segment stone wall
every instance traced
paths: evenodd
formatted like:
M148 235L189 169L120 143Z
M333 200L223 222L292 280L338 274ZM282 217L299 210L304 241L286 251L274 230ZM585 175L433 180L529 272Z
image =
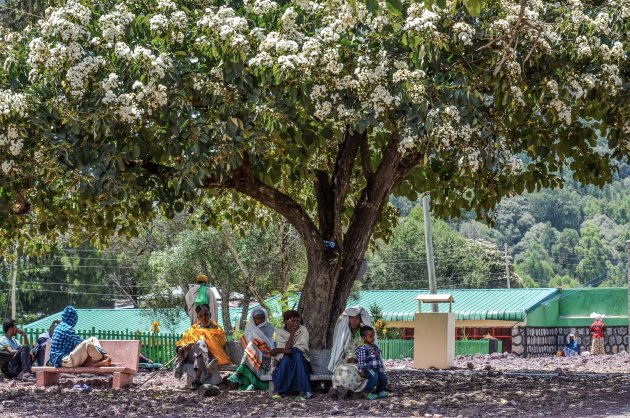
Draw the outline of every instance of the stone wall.
M572 334L576 335L576 339L580 345L582 351L590 351L591 343L590 331L588 327L558 327L554 328L538 327L514 327L512 330L512 353L519 356L526 357L541 357L555 355L566 343L568 334ZM623 351L628 351L629 338L628 333L628 327L607 327L607 331L605 339L605 349L607 354L614 354Z

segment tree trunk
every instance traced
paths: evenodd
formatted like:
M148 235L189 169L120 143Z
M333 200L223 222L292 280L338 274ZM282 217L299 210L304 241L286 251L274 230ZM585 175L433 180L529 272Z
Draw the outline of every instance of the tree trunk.
M327 336L331 313L329 309L333 303L335 290L338 277L338 263L331 264L329 262L335 251L328 249L324 251L323 244L317 249L311 249L307 248L308 266L308 271L306 280L301 294L299 308L303 321L309 332L310 340L309 345L314 348L323 348L328 346Z
M230 289L226 288L229 286L225 286L220 289L221 299L221 311L223 322L223 328L226 334L227 335L231 335L233 330L232 329L231 319L230 316L229 309Z
M246 322L248 318L248 312L251 299L251 295L249 291L247 289L243 295L242 306L241 316L239 326L240 331L245 329Z
M206 187L218 187L234 189L266 205L283 216L296 228L305 246L308 263L308 272L300 300L299 310L305 325L309 331L311 348L330 347L336 319L343 310L366 252L369 242L393 187L399 184L405 177L424 158L420 151L407 152L404 156L400 150L400 136L395 131L383 151L376 171L372 166L369 150L369 140L367 130L361 133L353 131L348 127L340 144L332 173L321 170L315 170L313 190L317 201L317 226L309 213L287 194L263 182L256 177L248 154L244 154L242 165L228 182L216 183L211 180L204 183ZM361 170L366 184L355 205L348 227L344 234L342 221L353 176L355 163L360 150ZM333 249L324 246L324 241L331 241L335 244Z
M349 296L368 247L370 239L380 219L383 209L394 186L400 183L407 174L418 162L420 154L409 154L403 157L399 152L397 140L391 140L385 151L377 170L373 172L369 163L364 158L362 170L367 184L363 190L355 206L352 217L345 233L341 238L340 219L342 203L339 194L345 197L345 192L337 184L343 182L334 175L332 182L328 183L326 176L321 172L317 179L316 186L319 209L320 231L333 231L334 235L329 238L323 234L324 238L335 240L336 246L334 250L324 249L323 244L319 244L319 248L309 248L310 243L305 241L309 270L300 302L300 311L311 338L311 346L315 348L330 347L337 318L345 308ZM357 148L366 144L367 136L350 134L347 141L361 141ZM342 161L345 154L352 162L354 157L348 153L349 146L339 151L338 162ZM332 219L327 214L330 210L328 202L332 200L336 202ZM326 222L333 223L334 228L321 224ZM335 194L333 200L328 194ZM352 148L352 152L356 153L357 149Z
M284 305L288 304L288 297L287 293L289 285L290 277L288 238L289 234L287 225L283 223L279 223L278 234L278 242L281 270L281 274L279 288L281 300Z

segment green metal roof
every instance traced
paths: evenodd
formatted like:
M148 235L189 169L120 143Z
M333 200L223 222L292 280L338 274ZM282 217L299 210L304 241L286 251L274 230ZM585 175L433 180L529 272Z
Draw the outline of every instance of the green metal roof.
M190 321L185 311L181 308L156 309L146 308L140 309L77 309L79 319L75 329L79 331L85 331L90 332L93 328L97 330L140 332L150 332L152 321L160 321L160 332L167 333L183 334L190 325ZM61 319L61 311L47 317L26 325L25 329L47 329L54 319ZM240 318L241 308L230 308L230 316L233 326ZM219 324L223 326L222 316L219 315Z
M524 321L527 313L558 294L558 289L551 288L527 289L457 289L440 291L440 293L450 293L454 296L453 310L458 320L491 320ZM160 332L181 334L189 327L189 319L182 308L158 309L144 309L77 309L79 319L76 329L80 331L90 331L94 329L111 331L150 332L152 322L157 320L161 322ZM385 321L412 321L418 308L418 303L414 298L420 294L429 294L427 289L421 290L368 290L353 292L346 306L360 305L368 309L375 304L379 306ZM60 319L60 312L24 326L28 329L47 329L53 320ZM280 296L275 296L265 301L271 313L275 318L279 318L281 313ZM240 318L241 308L230 308L230 316L233 326ZM297 306L299 295L290 295L289 300L289 310ZM448 312L448 304L439 304L440 312ZM430 305L422 303L422 312L430 312ZM250 306L250 313L258 304ZM221 315L218 322L223 325Z
M557 294L559 289L551 288L525 288L521 289L455 289L439 291L439 293L447 293L452 294L454 299L453 308L457 320L494 320L521 321L525 320L527 312L532 310L547 299ZM385 321L412 321L418 309L418 303L414 298L420 294L429 294L427 289L421 290L366 290L354 292L347 302L347 306L359 305L367 309L376 304L380 309ZM272 312L279 314L280 310L279 297L275 296L265 301ZM289 307L297 306L298 295L289 298ZM448 304L438 304L440 312L448 312ZM423 303L421 312L430 312L431 306Z

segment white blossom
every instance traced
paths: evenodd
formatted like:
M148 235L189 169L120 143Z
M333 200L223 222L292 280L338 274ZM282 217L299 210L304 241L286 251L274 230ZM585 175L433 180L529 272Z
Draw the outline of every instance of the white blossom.
M510 91L515 101L517 106L524 106L525 104L524 100L523 99L523 93L520 87L513 85L510 87Z
M99 19L99 23L103 39L108 42L115 42L123 38L127 26L135 19L135 15L129 11L127 7L124 3L116 5L113 12L102 15Z
M26 96L20 93L17 93L10 90L0 90L0 115L11 116L26 117L28 113L28 104L26 100Z
M281 18L283 29L288 30L294 29L296 25L296 20L298 16L297 12L292 8L290 7L285 10L285 11L282 17Z
M100 57L86 57L79 63L69 69L66 74L66 78L70 85L71 90L70 94L75 97L82 97L85 93L85 86L87 78L94 74L105 62L103 58L99 56Z
M4 173L8 175L11 171L13 168L15 164L13 160L6 160L5 162L4 160L0 166L0 167Z
M272 0L254 0L253 7L252 9L254 14L259 15L263 15L278 9L278 4Z
M470 25L464 22L458 22L453 25L453 30L456 34L457 38L465 45L472 45L472 41L474 37L476 32L474 28Z
M153 16L152 16L149 21L151 30L161 32L167 30L169 26L169 21L166 16L165 16L161 14L157 14Z

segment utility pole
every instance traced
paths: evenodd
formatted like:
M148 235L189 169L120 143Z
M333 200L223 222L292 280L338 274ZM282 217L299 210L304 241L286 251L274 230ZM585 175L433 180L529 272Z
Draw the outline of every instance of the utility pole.
M505 254L505 263L506 271L507 285L507 289L511 289L511 282L510 273L509 262L508 249L508 245L506 242L504 246Z
M15 259L12 266L12 273L11 296L11 309L12 314L11 318L16 320L16 287L18 267L18 262L19 254L17 244L17 240L16 242L15 255Z
M432 230L430 214L429 195L425 194L423 198L424 230L425 234L425 241L429 284L430 294L437 294L437 290L435 270L432 239ZM432 312L436 314L439 310L437 304L432 303Z
M629 332L628 337L630 338L630 240L626 241L627 247L627 269L628 291L628 318L629 322L628 326L629 328ZM630 339L628 345L627 344L625 348L627 352L630 350Z

